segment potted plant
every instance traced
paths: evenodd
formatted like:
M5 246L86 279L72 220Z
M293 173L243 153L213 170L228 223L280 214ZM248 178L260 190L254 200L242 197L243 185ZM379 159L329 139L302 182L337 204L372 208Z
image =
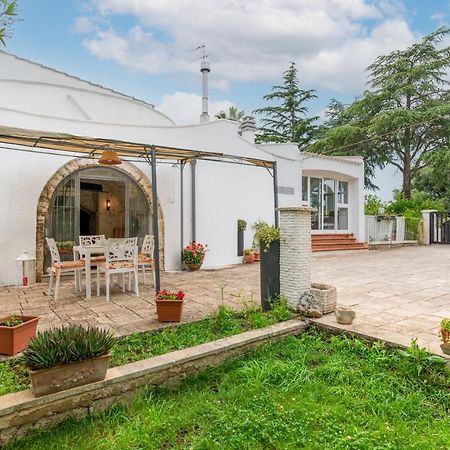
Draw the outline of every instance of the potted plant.
M73 247L77 244L73 241L58 241L57 240L56 245L60 253L68 253L72 252Z
M180 322L184 300L185 294L181 291L176 292L172 292L165 290L161 290L156 298L156 306L158 318L158 322Z
M255 262L259 262L261 258L259 247L255 242L252 247L252 251L254 256L254 260Z
M244 250L244 262L248 264L252 264L254 261L254 255L252 249L248 248Z
M0 354L12 356L24 350L31 338L35 337L38 320L39 322L39 317L33 316L12 315L0 318Z
M195 271L199 270L203 263L206 253L207 249L207 245L199 243L193 241L189 244L188 244L182 252L182 262L188 267L190 271Z
M32 391L38 397L98 381L105 379L110 356L109 352L115 342L115 336L109 331L93 327L85 328L77 324L66 327L53 328L37 334L29 343L21 358L27 367L31 379Z
M444 318L441 322L441 326L440 333L442 342L441 347L442 351L446 354L450 354L450 319L448 318Z

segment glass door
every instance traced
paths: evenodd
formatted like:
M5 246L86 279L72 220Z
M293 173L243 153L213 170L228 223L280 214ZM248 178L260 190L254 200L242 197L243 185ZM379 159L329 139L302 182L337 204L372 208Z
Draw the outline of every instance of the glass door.
M336 225L335 223L336 219L335 191L335 184L336 184L334 179L326 179L326 178L322 180L323 186L323 203L322 201L323 230L336 230Z
M323 201L322 194L322 178L316 178L310 177L309 194L309 207L317 209L311 215L311 228L314 230L322 230L322 219L323 215L322 206Z

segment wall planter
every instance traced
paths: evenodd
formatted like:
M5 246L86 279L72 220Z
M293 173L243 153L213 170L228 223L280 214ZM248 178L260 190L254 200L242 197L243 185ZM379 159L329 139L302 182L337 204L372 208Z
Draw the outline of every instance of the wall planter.
M95 382L100 381L105 379L106 374L108 367L110 355L108 354L75 363L59 365L51 368L35 370L28 369L31 381L32 389L35 396L39 397Z
M260 271L261 303L264 310L270 309L270 302L279 297L280 293L280 241L273 241L267 246L265 242L261 240L260 245L261 252Z
M183 308L185 294L181 291L177 292L171 292L164 290L155 298L158 320L160 322L180 322Z
M18 315L16 316L8 316L0 318L0 354L12 356L24 350L31 338L35 337L39 317L33 316L26 316ZM10 326L16 320L23 321L14 326Z
M337 292L335 287L329 285L317 283L311 283L311 292L318 301L321 308L322 314L328 314L334 312L336 306L337 296Z

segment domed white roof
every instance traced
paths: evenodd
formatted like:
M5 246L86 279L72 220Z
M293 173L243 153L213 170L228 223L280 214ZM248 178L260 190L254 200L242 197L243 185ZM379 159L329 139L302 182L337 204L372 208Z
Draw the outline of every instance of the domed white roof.
M176 124L168 117L155 109L153 105L104 87L55 70L5 52L0 51L0 118L5 116L9 112L15 114L20 113L38 118L50 118L81 122L117 125L159 126L172 126Z

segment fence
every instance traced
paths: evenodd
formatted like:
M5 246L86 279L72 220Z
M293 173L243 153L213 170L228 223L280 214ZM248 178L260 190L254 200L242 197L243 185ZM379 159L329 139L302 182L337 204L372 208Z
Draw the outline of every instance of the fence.
M412 243L416 243L418 240L420 219L412 219L399 216L365 216L366 232L366 240L371 244L389 244Z

